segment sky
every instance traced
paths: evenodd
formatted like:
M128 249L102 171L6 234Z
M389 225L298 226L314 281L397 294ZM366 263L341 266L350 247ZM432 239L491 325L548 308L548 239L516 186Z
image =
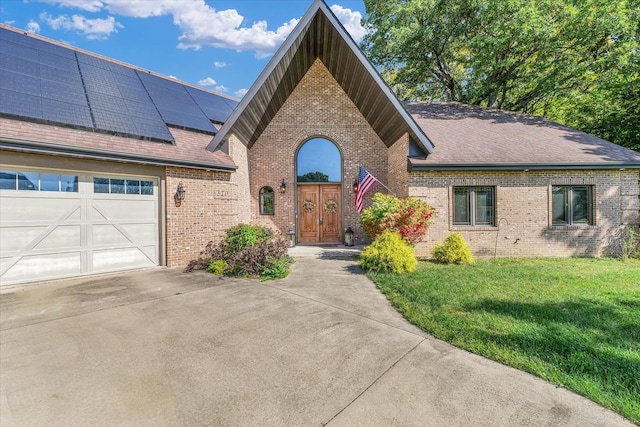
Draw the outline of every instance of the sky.
M27 0L0 0L0 21L8 25L86 50L237 98L243 97L275 52L314 0ZM366 33L359 20L366 14L363 0L325 0L357 43Z

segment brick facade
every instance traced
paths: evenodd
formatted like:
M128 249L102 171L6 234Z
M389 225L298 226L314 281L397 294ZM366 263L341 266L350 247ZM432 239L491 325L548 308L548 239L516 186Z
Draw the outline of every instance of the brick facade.
M358 216L354 204L353 182L356 178L360 164L387 185L388 158L387 148L351 100L324 66L320 60L316 61L256 142L249 151L251 221L267 226L285 233L289 230L295 230L296 220L295 160L297 151L306 140L315 137L324 137L335 143L342 154L342 228L352 227L356 244L366 241L357 221ZM275 216L259 215L258 196L260 187L271 186L275 192ZM377 191L386 191L377 184L365 199L365 206L370 204L370 196ZM287 185L286 193L280 193L278 189L283 179Z
M231 180L231 173L174 167L166 167L166 203L167 267L181 267L186 265L190 260L198 257L199 253L209 241L219 238L227 228L237 224L238 220L236 209L237 196L234 185ZM178 204L174 199L175 191L181 182L186 193L185 200Z
M621 225L638 223L639 174L637 170L543 170L539 171L417 171L410 174L409 194L428 201L436 210L435 221L422 242L416 247L417 256L428 256L436 241L442 241L452 230L461 233L470 245L476 256L492 257L496 252L498 257L575 256L601 256L605 251L612 233ZM462 227L453 225L452 208L452 186L494 186L496 190L496 222L500 227ZM552 185L590 185L593 189L594 224L586 226L551 226L551 189Z

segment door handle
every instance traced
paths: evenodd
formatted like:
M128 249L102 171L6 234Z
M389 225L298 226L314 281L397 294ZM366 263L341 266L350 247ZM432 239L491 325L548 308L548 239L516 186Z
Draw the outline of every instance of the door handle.
M323 224L323 220L321 219L319 219L318 222L321 226Z

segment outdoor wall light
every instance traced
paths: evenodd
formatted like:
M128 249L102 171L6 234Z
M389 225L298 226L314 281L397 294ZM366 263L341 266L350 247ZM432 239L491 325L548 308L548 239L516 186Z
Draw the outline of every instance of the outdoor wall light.
M281 193L285 193L287 185L286 184L284 179L283 179L279 189Z
M183 187L182 183L179 183L175 194L174 197L176 204L176 206L180 206L181 202L185 199L185 191Z
M356 180L354 180L353 187L353 192L356 193L358 188L358 181Z

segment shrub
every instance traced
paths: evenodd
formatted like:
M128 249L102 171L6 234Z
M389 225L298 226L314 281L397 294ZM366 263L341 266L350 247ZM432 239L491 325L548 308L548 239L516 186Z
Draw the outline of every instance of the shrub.
M273 236L270 230L263 226L248 224L239 224L227 230L225 240L228 246L228 250L234 252L238 252L248 246L252 246L263 241L270 240Z
M218 259L213 261L212 261L207 268L207 271L217 275L222 275L226 274L229 270L229 266L227 262L223 260Z
M372 205L368 208L364 210L360 217L360 223L363 229L368 236L374 238L380 235L386 231L392 231L398 233L401 238L412 246L419 242L423 237L432 221L431 219L434 213L434 209L427 203L414 197L398 198L394 196L378 193L374 195Z
M288 273L288 266L294 261L287 254L288 242L283 238L274 236L272 232L264 227L256 225L241 224L227 230L224 239L217 244L209 242L206 247L200 254L199 258L190 262L185 271L191 271L197 269L203 269L216 274L224 274L242 277L259 277L264 280L286 277Z
M266 259L268 264L260 277L261 281L281 279L287 276L290 272L289 265L294 261L287 255L279 259L270 258Z
M362 268L367 271L380 272L390 272L398 274L414 271L417 265L417 261L412 247L396 233L391 231L386 231L377 236L373 243L364 249L360 257Z
M613 257L623 258L621 259L625 261L629 259L640 259L640 232L637 225L628 224L615 230L609 237L609 243L606 249L606 254Z
M434 261L447 264L466 264L473 263L474 259L469 246L460 233L452 233L446 237L443 243L436 243L432 253Z

